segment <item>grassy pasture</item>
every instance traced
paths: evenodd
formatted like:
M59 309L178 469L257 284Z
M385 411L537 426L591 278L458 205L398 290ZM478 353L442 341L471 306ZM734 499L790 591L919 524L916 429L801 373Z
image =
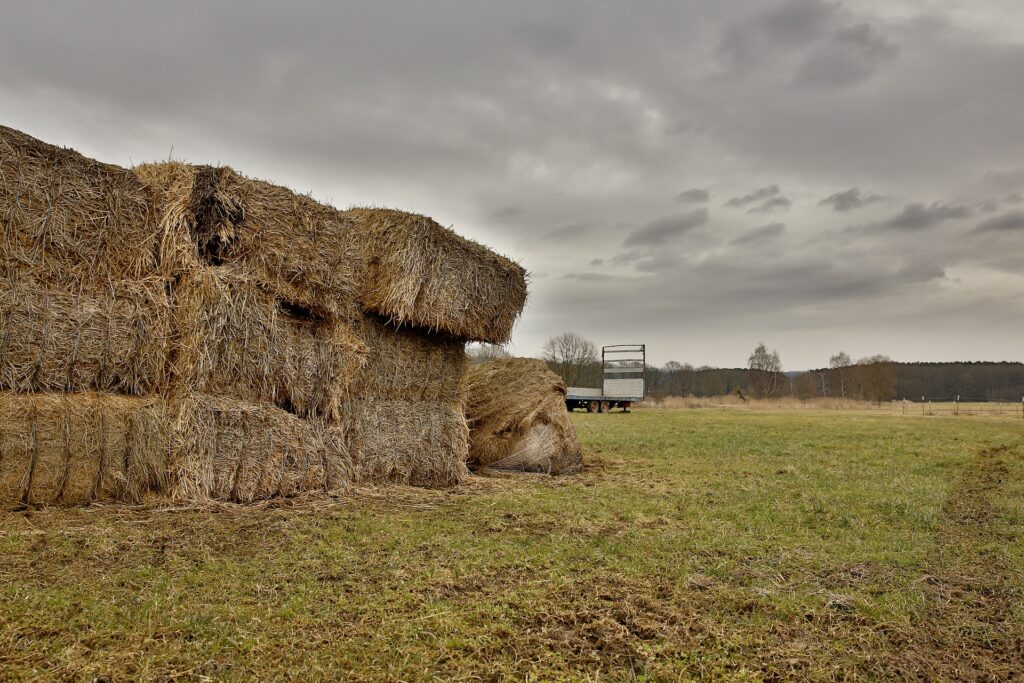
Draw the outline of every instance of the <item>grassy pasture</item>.
M0 513L0 678L5 680L264 679L402 679L407 680L781 678L1007 678L1024 674L1024 420L917 418L857 411L662 410L574 416L590 467L580 475L550 479L531 476L478 479L456 491L369 490L339 501L315 498L256 508L222 507L206 510L91 508Z

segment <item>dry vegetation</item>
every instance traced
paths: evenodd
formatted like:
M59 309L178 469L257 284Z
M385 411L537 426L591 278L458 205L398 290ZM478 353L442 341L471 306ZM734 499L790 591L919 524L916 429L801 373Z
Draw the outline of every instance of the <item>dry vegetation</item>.
M136 502L149 493L202 504L210 499L244 502L311 491L336 492L354 484L455 485L467 477L468 430L461 405L466 341L506 342L526 298L526 277L523 268L423 216L384 209L339 210L282 187L244 176L229 168L167 162L120 170L0 126L0 279L0 405L8 419L0 428L0 505L73 504L112 499Z
M471 464L490 468L560 474L576 471L582 465L581 448L566 406L566 385L559 376L549 370L545 362L533 359L506 358L473 365L466 376L466 413L471 427L469 458Z
M658 400L648 398L642 407L660 409L740 408L755 410L877 410L881 409L892 410L889 402L879 403L855 399L833 398L800 399L792 397L762 398L741 397L737 393L728 395L702 397L690 396L685 397L671 396Z
M223 503L205 510L141 509L113 506L6 513L0 526L0 668L8 679L326 679L345 673L352 679L676 680L680 678L1006 680L1021 676L1024 657L1024 421L917 419L849 411L639 410L630 415L573 415L589 463L583 473L554 478L525 474L469 481L453 490L366 489L350 497L315 496L242 507Z

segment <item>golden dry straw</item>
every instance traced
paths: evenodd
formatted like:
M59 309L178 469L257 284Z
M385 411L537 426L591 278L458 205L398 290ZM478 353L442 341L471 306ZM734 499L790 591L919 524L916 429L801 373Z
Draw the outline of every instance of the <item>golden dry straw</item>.
M115 281L84 290L57 283L43 275L25 270L7 272L0 280L0 389L19 391L102 391L129 394L143 394L155 392L164 382L171 340L170 309L163 281L157 278L135 281Z
M8 389L0 402L0 488L3 500L25 504L75 504L103 498L136 500L150 490L184 501L224 500L245 502L309 491L344 489L352 481L449 487L467 475L468 431L461 405L465 339L500 341L508 336L526 298L525 272L517 265L421 216L381 210L338 211L281 187L240 176L230 169L171 163L143 165L131 173L40 142L15 131L0 128L0 209L4 239L0 254L0 389Z
M102 499L138 502L145 492L158 490L164 486L168 453L168 427L164 402L154 397L132 397L95 393L45 393L23 394L0 392L0 505L36 504L79 505Z
M557 474L578 470L582 464L581 446L566 408L566 386L559 376L549 370L544 362L533 359L514 358L496 360L471 366L466 375L466 414L470 427L469 463L499 469L510 469Z
M522 267L479 244L461 237L424 216L384 209L354 209L344 213L355 223L355 235L366 251L367 272L362 281L360 300L364 308L387 317L400 324L442 331L463 339L499 343L507 341L526 301L526 273Z
M399 401L369 400L351 402L346 411L343 426L355 466L356 481L367 484L393 483L437 488L457 485L467 477L466 457L468 449L468 430L460 405L446 405L428 401Z
M344 490L352 480L352 464L343 433L328 428L325 422L312 419L302 419L272 406L201 394L190 394L174 400L172 407L173 421L172 455L169 467L170 497L190 503L214 500L246 503L274 497L295 495L303 492Z
M367 314L354 325L360 340L368 350L365 364L355 375L352 385L352 396L358 399L375 400L433 401L446 404L461 402L462 382L466 367L465 343L460 339L415 328L397 326L378 316Z
M132 170L155 193L163 236L161 250L165 273L191 269L197 264L229 266L232 271L260 281L267 288L286 299L313 308L323 308L335 313L353 314L356 310L357 278L362 269L361 250L351 237L351 222L332 207L267 182L247 178L226 167L194 166L178 162L139 165Z
M177 390L210 394L272 404L304 417L338 418L341 402L346 398L351 383L365 360L366 350L348 323L327 312L316 312L275 296L250 278L234 274L225 267L198 267L182 276L174 291L175 321L178 334L174 365Z
M0 126L0 246L0 268L34 266L54 281L89 286L96 283L147 277L157 273L160 231L148 191L135 175L125 169L91 160L73 151L47 144L21 132Z

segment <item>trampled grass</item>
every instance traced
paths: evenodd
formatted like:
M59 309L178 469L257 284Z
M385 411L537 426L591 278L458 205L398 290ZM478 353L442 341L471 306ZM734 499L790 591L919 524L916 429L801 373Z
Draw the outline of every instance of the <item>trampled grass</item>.
M632 414L574 415L589 466L580 476L479 478L457 491L377 490L336 501L313 498L260 508L234 506L205 510L95 508L0 513L0 671L4 679L366 679L601 679L911 677L1021 676L1024 623L1024 421L928 419L837 411L640 410Z

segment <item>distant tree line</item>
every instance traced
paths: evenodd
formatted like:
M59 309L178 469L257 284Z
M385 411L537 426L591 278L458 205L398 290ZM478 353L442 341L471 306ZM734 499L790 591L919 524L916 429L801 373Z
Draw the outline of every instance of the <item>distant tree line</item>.
M779 376L781 385L773 396L793 396L803 399L826 397L847 398L880 402L903 399L920 400L922 396L932 400L953 400L959 395L963 401L1020 401L1024 394L1024 363L1007 362L935 363L905 363L895 362L883 356L875 356L844 365ZM671 362L662 368L649 367L647 373L648 392L653 396L680 396L691 395L700 397L740 393L747 396L763 396L753 379L758 373L747 368L694 368L690 365Z
M663 367L646 366L646 390L651 397L684 396L704 397L736 394L746 397L768 398L790 396L805 399L824 397L846 398L879 402L902 399L952 400L959 396L964 401L1019 401L1024 395L1024 363L1010 362L899 363L880 354L855 361L846 353L840 351L831 357L828 367L795 373L784 373L779 353L761 343L751 352L746 368L717 368L670 361ZM602 387L603 372L597 346L580 335L567 332L547 340L542 356L552 370L561 376L569 386ZM501 348L481 346L476 352L478 361L504 354Z

